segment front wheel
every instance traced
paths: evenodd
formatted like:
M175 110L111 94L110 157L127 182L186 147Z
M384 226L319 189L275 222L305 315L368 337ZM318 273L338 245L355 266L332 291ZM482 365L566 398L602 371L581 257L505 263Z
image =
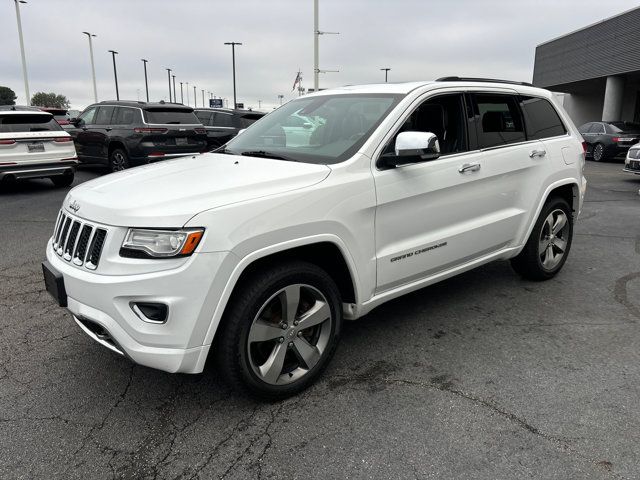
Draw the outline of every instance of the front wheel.
M510 261L515 271L525 278L533 280L546 280L552 278L561 270L568 256L572 241L573 227L573 217L571 209L565 200L557 196L547 201L522 252Z
M218 366L232 387L241 389L256 397L272 400L286 398L299 392L311 385L319 376L330 360L338 344L342 322L342 314L340 294L332 278L323 270L312 264L304 262L291 262L259 272L239 285L236 294L227 308L216 341Z

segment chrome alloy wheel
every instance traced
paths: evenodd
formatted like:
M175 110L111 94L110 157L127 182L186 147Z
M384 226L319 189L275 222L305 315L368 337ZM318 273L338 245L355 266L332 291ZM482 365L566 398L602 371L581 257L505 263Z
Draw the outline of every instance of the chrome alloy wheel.
M563 210L559 209L554 209L547 217L542 227L539 243L538 251L542 265L545 270L553 270L562 260L566 252L568 232L569 225L567 216Z
M604 155L604 148L602 144L596 144L594 148L593 149L592 156L595 162L596 161L601 161Z
M126 166L126 160L124 156L121 152L120 153L119 151L112 154L111 163L112 169L114 172L117 171L125 170Z
M273 385L281 385L291 383L303 377L318 363L328 346L334 321L328 301L318 289L306 284L294 284L281 289L273 295L263 304L250 326L247 343L248 358L254 373L264 382Z

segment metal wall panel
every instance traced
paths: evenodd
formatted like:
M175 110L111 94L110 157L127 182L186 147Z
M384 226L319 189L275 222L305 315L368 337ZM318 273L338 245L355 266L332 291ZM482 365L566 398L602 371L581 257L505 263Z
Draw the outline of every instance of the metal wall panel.
M640 71L640 7L540 45L536 48L533 81L534 85L547 88L578 81L637 71Z

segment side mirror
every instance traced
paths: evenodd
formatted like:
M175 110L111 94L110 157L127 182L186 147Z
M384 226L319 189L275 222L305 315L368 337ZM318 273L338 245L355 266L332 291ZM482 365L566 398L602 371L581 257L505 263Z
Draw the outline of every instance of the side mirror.
M306 122L303 124L303 128L307 129L311 129L313 125L310 123Z
M430 132L405 131L398 134L395 143L395 154L391 153L381 156L382 166L388 168L393 168L404 165L437 159L440 155L440 148L438 139L436 135Z

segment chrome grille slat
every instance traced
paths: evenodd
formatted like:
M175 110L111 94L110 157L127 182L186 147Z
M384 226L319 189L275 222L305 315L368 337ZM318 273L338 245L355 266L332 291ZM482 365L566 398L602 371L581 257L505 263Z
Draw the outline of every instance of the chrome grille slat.
M92 270L96 269L100 260L108 232L107 228L102 228L78 218L73 217L62 209L58 215L52 239L52 245L55 253L68 262L72 263L78 267L83 267Z

